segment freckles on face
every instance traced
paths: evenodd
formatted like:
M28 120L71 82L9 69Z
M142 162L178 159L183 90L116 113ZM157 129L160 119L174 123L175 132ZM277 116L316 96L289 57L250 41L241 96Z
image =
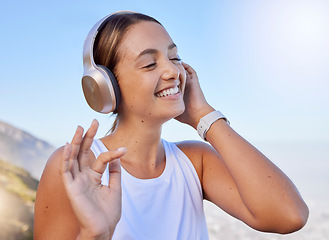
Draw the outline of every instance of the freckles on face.
M154 105L157 101L156 92L174 84L179 84L183 91L185 84L185 71L178 58L176 46L165 29L159 24L152 22L143 21L134 25L126 32L118 49L119 61L116 67L116 72L122 97L121 108L138 109L144 113L150 114L154 111ZM172 71L173 81L164 80L164 72L169 69Z

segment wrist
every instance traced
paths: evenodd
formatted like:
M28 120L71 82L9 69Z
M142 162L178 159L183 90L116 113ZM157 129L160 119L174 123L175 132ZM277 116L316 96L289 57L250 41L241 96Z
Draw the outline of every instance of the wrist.
M206 135L212 124L221 119L225 120L229 125L229 122L225 116L219 111L212 111L200 119L200 120L197 126L197 131L199 135L203 140L207 141L206 136Z
M214 111L215 111L215 109L209 105L208 106L200 108L200 110L194 112L197 112L196 116L192 119L194 119L191 125L193 128L197 130L197 127L199 123L201 118Z

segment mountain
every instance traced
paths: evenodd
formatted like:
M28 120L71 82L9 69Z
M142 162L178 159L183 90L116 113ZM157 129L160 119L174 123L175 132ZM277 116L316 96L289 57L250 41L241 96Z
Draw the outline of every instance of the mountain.
M28 171L31 175L37 179L40 179L43 169L47 160L55 148L46 142L35 137L30 134L11 125L7 123L0 121L0 158L6 161L23 168Z
M33 240L33 213L35 197L38 184L38 181L34 178L25 170L5 161L0 160L0 239L13 240Z

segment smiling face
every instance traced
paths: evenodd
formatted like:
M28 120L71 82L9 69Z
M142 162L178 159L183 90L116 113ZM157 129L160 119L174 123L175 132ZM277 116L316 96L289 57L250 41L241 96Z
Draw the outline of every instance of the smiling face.
M162 121L166 121L179 115L184 112L185 108L183 97L186 79L186 73L179 59L176 46L165 29L160 25L154 22L142 21L130 27L125 35L118 49L119 59L116 69L117 77L122 97L121 103L118 110L120 115L135 117L139 119L158 119Z

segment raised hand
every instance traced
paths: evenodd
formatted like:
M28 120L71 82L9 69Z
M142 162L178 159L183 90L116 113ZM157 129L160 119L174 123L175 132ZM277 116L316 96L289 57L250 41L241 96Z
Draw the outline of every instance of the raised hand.
M186 72L186 83L184 95L185 110L184 113L177 117L176 116L176 120L190 125L195 128L196 128L200 118L204 116L210 112L214 110L207 102L203 93L200 86L197 75L194 69L186 63L182 63L184 68Z
M121 148L115 151L110 151L102 153L92 164L90 158L90 148L98 128L98 123L95 119L83 137L83 127L78 127L70 145L68 142L64 147L63 159L61 167L61 173L63 182L74 212L80 224L80 232L79 239L109 239L113 234L115 227L121 216L121 170L120 159L126 152L126 148ZM109 186L101 185L101 179L102 175L106 168L107 163L109 163Z

